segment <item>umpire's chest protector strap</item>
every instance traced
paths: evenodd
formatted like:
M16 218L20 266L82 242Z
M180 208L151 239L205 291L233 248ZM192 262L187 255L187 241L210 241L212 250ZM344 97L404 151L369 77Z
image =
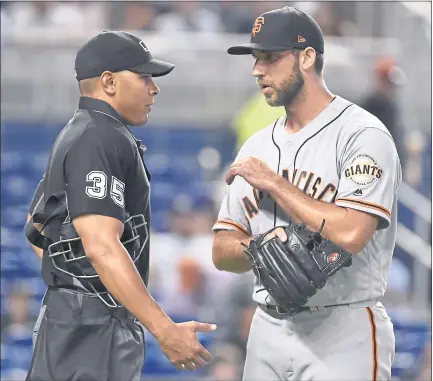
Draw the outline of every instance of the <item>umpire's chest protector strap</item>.
M49 245L51 245L54 241L41 233L47 225L57 224L60 230L60 225L64 222L68 215L66 196L65 192L60 192L49 197L42 212L36 213L32 216L26 224L24 229L26 237L31 244L44 250L47 250ZM36 223L43 225L41 231L40 231L33 225Z

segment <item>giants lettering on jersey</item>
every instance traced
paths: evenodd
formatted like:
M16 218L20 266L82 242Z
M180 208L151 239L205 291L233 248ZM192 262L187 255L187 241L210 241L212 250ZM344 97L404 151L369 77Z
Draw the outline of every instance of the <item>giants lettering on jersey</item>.
M361 154L354 158L348 167L344 170L345 177L350 179L354 182L359 185L368 185L374 182L382 177L383 171L378 165L377 161L371 156L366 154Z
M326 183L321 177L316 175L315 173L304 170L295 169L293 176L289 176L289 169L283 169L281 174L288 182L290 178L294 179L291 183L308 195L315 199L327 202L333 202L337 192L337 187L332 183ZM242 202L249 217L251 219L257 215L260 202L264 197L264 193L256 189L253 189L255 204L248 196L242 197ZM266 198L270 198L269 193Z

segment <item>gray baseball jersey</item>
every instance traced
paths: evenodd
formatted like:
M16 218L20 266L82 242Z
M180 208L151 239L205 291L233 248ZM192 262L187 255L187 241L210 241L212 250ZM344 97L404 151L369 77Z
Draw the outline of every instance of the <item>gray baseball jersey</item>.
M366 212L379 217L378 229L362 251L354 256L352 267L342 269L329 279L327 285L309 300L307 306L321 306L354 303L379 299L384 295L388 271L395 246L397 223L397 190L401 181L401 168L394 141L386 128L376 117L354 104L337 96L320 114L298 132L290 134L285 131L285 116L250 137L240 150L236 160L252 156L258 157L282 176L315 199ZM238 175L228 188L213 230L239 230L251 235L262 233L275 226L287 224L290 219L268 195L255 189ZM273 300L256 280L253 299L260 304L274 304Z

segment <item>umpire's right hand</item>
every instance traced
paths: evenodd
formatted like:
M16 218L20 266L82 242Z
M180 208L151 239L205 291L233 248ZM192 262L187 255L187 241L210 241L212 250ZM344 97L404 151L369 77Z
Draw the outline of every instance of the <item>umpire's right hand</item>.
M206 363L210 361L212 356L201 344L196 337L196 332L210 332L216 330L216 325L192 321L175 324L166 330L156 338L163 352L173 365L179 370L183 370L187 369L191 371L201 368L206 365Z

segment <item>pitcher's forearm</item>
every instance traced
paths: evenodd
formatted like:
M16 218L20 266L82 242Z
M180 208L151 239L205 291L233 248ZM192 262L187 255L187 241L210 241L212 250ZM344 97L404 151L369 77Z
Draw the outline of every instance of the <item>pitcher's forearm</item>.
M348 208L341 207L334 204L316 200L306 194L279 176L275 180L275 184L271 185L268 190L269 193L283 211L296 222L303 222L311 229L315 231L319 230L324 219L326 221L322 234L326 238L349 251L353 254L360 252L370 239L376 230L378 222L378 218L367 213Z
M220 230L215 234L213 246L213 261L215 266L218 270L236 273L244 273L251 270L251 262L249 258L245 253L243 244L248 246L249 242L252 238L252 237L240 232Z

